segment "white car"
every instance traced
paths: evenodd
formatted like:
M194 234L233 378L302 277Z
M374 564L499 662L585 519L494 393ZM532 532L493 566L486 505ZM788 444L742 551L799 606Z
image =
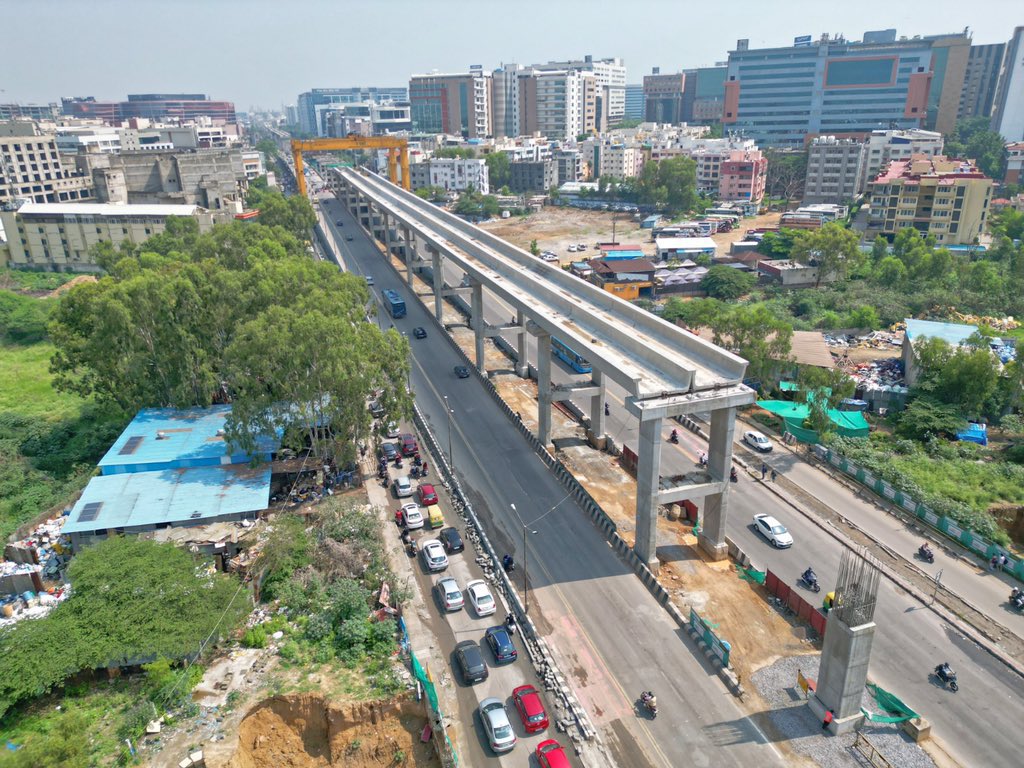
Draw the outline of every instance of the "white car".
M425 566L429 571L436 572L445 570L448 566L449 562L443 546L437 539L430 539L421 543L421 551Z
M394 480L393 486L396 497L401 498L408 497L413 494L413 487L410 479L408 476L402 475Z
M466 588L466 592L471 602L478 617L482 617L494 614L496 610L496 604L488 586L485 581L478 579L467 583Z
M491 697L482 701L480 705L480 715L491 749L496 753L508 752L515 747L517 740L503 703L497 698Z
M461 610L464 606L464 597L454 577L444 577L437 581L435 585L439 600L447 611L456 611Z
M577 252L577 246L575 245L569 245L567 249L568 252L573 253Z
M543 262L551 263L555 263L559 261L557 255L553 254L549 254L541 257Z
M418 504L410 502L402 505L401 509L405 525L408 529L416 529L423 528L424 524L424 518Z
M398 425L395 421L389 421L386 428L386 436L389 438L397 438L400 433L400 429Z
M766 514L758 514L753 517L754 525L758 532L777 548L787 548L793 545L794 541L792 536L785 527L777 519L770 515Z
M746 444L760 452L770 452L773 448L772 444L768 438L763 434L757 431L749 430L744 433L743 439Z

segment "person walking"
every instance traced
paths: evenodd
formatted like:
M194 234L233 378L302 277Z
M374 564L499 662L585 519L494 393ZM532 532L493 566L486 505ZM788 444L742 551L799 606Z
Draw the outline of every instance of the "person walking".
M827 731L834 718L834 712L830 709L825 712L822 724L822 729Z
M994 572L996 571L999 564L999 558L997 555L993 555L990 561L990 570Z
M763 482L768 474L768 467L766 463L762 461L761 470L761 478Z
M1000 571L1004 570L1008 567L1009 563L1009 559L1004 552L1000 557Z
M776 470L773 468L771 471L771 482L776 482L777 474Z

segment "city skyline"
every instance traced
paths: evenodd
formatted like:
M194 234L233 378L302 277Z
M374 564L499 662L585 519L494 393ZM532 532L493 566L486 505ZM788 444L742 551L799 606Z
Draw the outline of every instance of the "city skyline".
M89 5L66 0L38 0L4 9L9 28L16 33L7 37L6 77L0 78L0 102L47 103L75 95L117 100L129 93L201 91L213 99L232 100L242 112L256 106L275 109L294 102L299 93L313 87L406 84L411 74L465 70L474 63L491 70L502 62L535 63L585 56L624 58L630 83L638 82L656 65L666 72L724 62L739 38L749 38L751 48L787 46L799 35L841 34L854 41L867 30L896 28L899 35L930 35L971 29L974 43L1006 42L1024 18L1017 18L1018 3L992 0L979 7L944 0L893 5L869 0L849 9L796 0L783 3L786 12L766 14L763 5L743 1L732 4L727 24L716 6L689 7L667 0L630 3L628 16L637 18L636 33L625 36L622 25L606 23L609 12L622 15L618 5L570 0L554 4L525 0L507 15L504 8L460 0L443 0L428 5L402 0L373 4L304 0L287 4L268 0L222 0L218 4L180 0L169 6L141 1L132 3L133 14L126 14L124 0L97 0ZM100 31L118 56L93 56ZM189 19L187 39L166 34L184 19ZM40 37L30 31L47 26L46 56L40 56ZM442 36L457 43L439 46Z

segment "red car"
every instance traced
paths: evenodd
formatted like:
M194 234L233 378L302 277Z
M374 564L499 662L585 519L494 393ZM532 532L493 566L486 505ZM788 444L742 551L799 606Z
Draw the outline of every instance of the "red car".
M419 503L423 506L428 506L438 504L438 496L434 488L431 484L420 484L418 488Z
M549 721L539 693L533 685L524 685L513 689L513 700L527 733L532 734L548 729ZM562 765L559 763L551 763L552 766ZM538 757L542 757L538 746ZM550 742L555 744L557 747L557 742Z
M541 768L569 768L570 764L568 759L561 745L555 739L550 739L542 742L536 747L536 754Z
M400 436L401 452L404 457L413 457L419 454L417 441L412 434L404 434Z

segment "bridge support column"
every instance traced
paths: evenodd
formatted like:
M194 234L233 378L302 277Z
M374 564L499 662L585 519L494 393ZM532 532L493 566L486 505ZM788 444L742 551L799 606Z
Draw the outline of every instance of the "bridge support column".
M727 480L730 473L736 408L712 409L711 416L708 457L708 470L712 477L720 481ZM728 496L726 492L706 496L704 503L704 513L701 523L701 532L698 537L701 548L718 560L728 556L725 540Z
M538 401L538 424L537 437L540 443L546 448L550 441L552 403L551 398L551 351L550 334L541 332L537 334Z
M593 384L599 388L599 392L590 398L590 428L588 437L593 445L603 448L605 431L605 416L604 411L607 393L603 373L595 369L592 374Z
M528 352L528 334L526 330L525 313L519 308L516 315L516 322L520 328L517 334L517 352L518 360L516 364L516 373L523 378L527 378L529 373Z
M661 449L662 445L661 436L663 421L662 417L640 421L636 473L637 481L636 532L634 550L639 558L654 572L658 573L659 563L656 554L658 507L657 494L659 490Z
M392 255L393 242L390 218L386 213L382 213L382 221L384 229L384 241L386 249L386 255L389 263Z
M406 281L409 288L413 288L413 263L415 256L415 240L414 236L408 227L403 226L404 248L403 248L405 260L406 272Z
M475 347L476 365L481 374L486 375L484 336L485 328L485 322L483 310L483 284L474 280L472 284L471 303L471 325L474 331L475 339Z
M427 245L427 249L431 256L432 262L433 284L435 312L435 317L438 323L443 324L443 294L444 283L443 272L443 257L441 253L430 245Z

